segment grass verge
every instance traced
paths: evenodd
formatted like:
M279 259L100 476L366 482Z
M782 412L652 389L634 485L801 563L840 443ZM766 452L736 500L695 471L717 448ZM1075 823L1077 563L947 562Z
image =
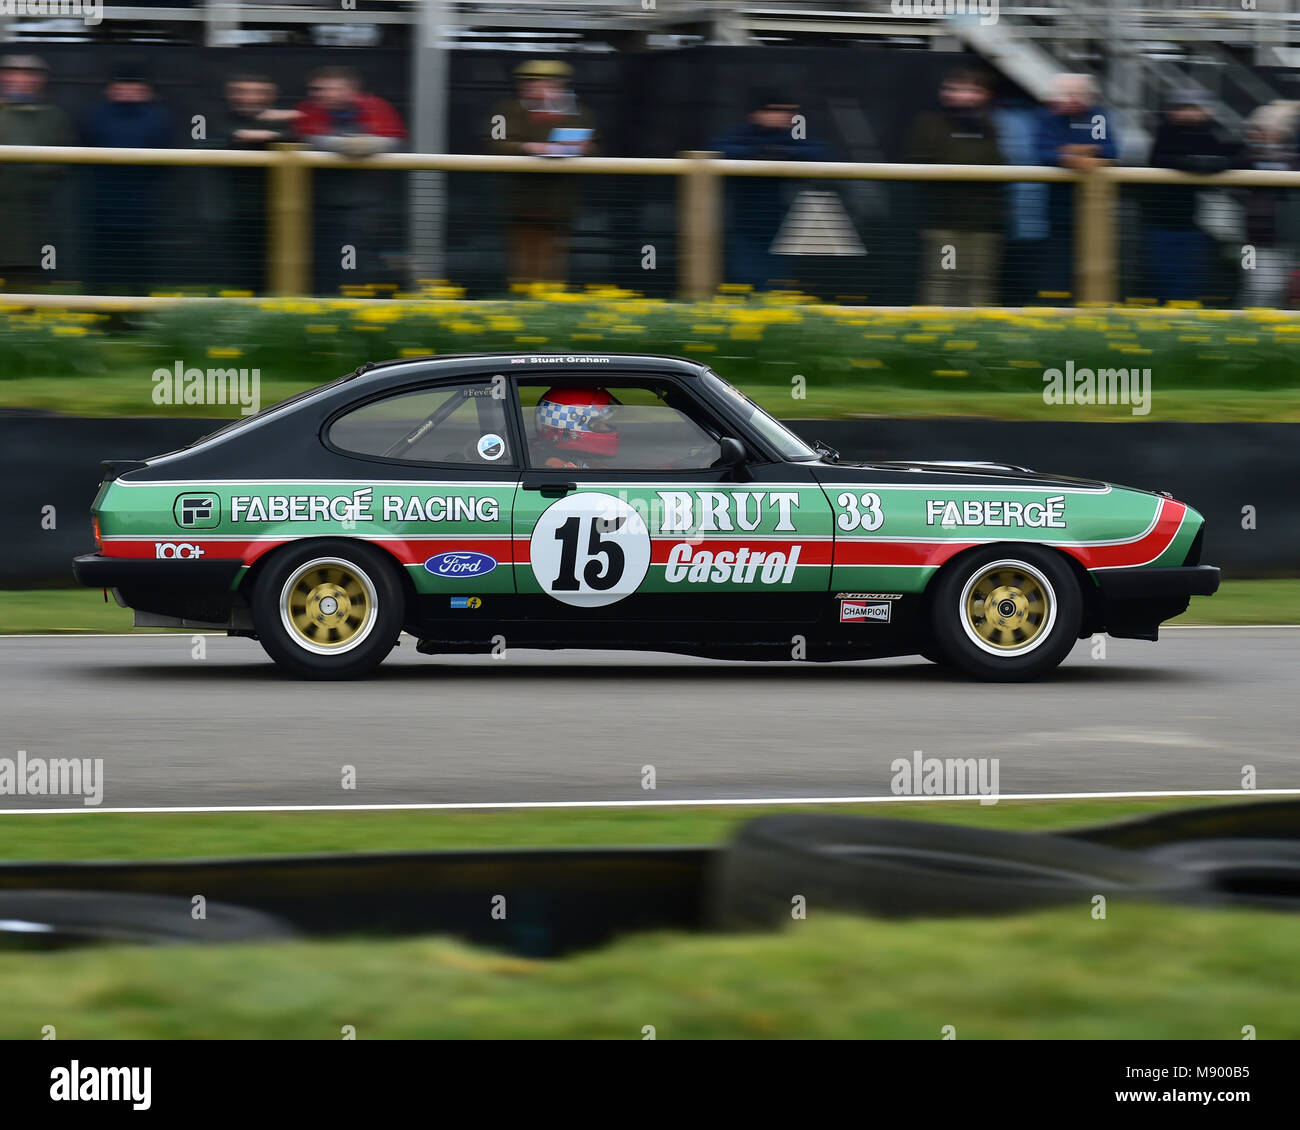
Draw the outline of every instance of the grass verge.
M344 1025L354 1025L358 1038L642 1038L648 1024L659 1038L938 1038L947 1024L962 1038L1234 1039L1251 1023L1263 1038L1297 1038L1300 1024L1289 1001L1300 988L1300 972L1291 958L1300 944L1300 916L1113 904L1105 920L1094 920L1086 906L1003 919L885 922L815 914L772 935L652 934L555 961L530 961L441 939L303 941L276 945L151 949L117 947L43 954L0 952L0 982L7 986L0 1038L35 1038L50 1023L62 1038L340 1038ZM744 820L770 808L704 808L505 812L170 814L0 817L0 857L9 859L126 858L324 851L576 844L699 843L720 841ZM1189 799L980 804L924 803L834 809L1007 828L1042 829L1076 826L1203 803Z
M656 1038L938 1038L947 1024L963 1039L1238 1039L1248 1023L1265 1039L1300 1037L1300 1022L1292 1003L1300 991L1300 917L1252 911L1206 911L1113 904L1105 921L1092 920L1087 906L1007 919L886 922L814 915L776 935L644 935L554 962L529 961L440 940L302 942L270 946L84 950L36 956L0 953L0 982L6 985L0 1037L36 1039L44 1025L54 1024L59 1038L339 1038L344 1025L354 1025L357 1038L643 1038L644 1025L654 1025Z
M106 604L99 590L73 589L1 590L6 614L0 634L96 632L132 632L132 613L110 600ZM1189 611L1172 623L1185 626L1203 625L1300 624L1300 578L1259 580L1227 580L1213 597L1193 597ZM140 629L146 632L153 632L159 629Z
M1048 830L1078 827L1207 803L1199 798L1027 802L1010 800L987 806L974 802L914 802L853 806L729 806L436 811L187 813L34 815L0 815L0 861L163 859L359 851L403 851L532 847L704 844L724 842L738 825L756 816L777 812L816 811L929 820L989 828Z
M0 304L0 405L74 411L80 415L211 414L211 405L173 404L153 375L175 369L257 370L262 406L344 374L363 362L420 355L484 352L669 353L707 362L781 416L966 415L1011 419L1092 420L1300 420L1292 361L1298 325L1287 312L1128 308L1003 310L871 309L816 304L804 296L722 294L698 303L665 302L606 287L577 292L538 287L528 298L467 302L454 287L433 287L428 292L369 306L343 300L292 299L170 308L117 317L55 309L30 312ZM1150 398L1135 417L1131 405L1045 404L1043 373L1064 367L1069 358L1082 370L1150 370Z
M871 381L808 386L806 399L794 400L789 380L773 382L768 374L750 369L743 362L720 360L715 368L776 417L794 421L795 430L808 439L818 438L796 421L874 417L913 418L977 418L1019 421L1086 422L1147 422L1156 420L1190 422L1300 422L1300 389L1156 388L1150 413L1136 416L1128 405L1045 405L1040 388L1030 385L1027 391L974 391L957 384L944 389ZM143 365L94 375L45 376L0 380L0 405L97 417L165 415L202 418L235 417L237 410L218 405L155 406L148 371ZM285 378L262 373L259 405L265 408L341 375L341 371L324 365Z

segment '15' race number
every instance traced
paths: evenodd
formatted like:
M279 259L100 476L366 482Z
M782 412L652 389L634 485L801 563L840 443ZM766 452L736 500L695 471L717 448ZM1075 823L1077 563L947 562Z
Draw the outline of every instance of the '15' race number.
M881 500L877 494L868 492L859 496L849 492L844 492L838 496L837 502L842 511L837 518L837 525L841 530L850 531L860 529L868 531L876 531L883 525L884 517Z
M544 591L565 604L582 607L597 607L613 603L635 593L648 571L651 552L650 534L641 515L630 504L604 493L573 494L557 501L539 516L530 538L530 556L533 572Z

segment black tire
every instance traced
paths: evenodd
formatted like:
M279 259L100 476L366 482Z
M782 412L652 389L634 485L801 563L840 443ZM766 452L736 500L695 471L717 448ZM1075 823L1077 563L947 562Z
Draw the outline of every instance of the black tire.
M793 897L804 895L809 912L857 912L883 917L942 916L1009 913L1070 903L1089 913L1095 896L1143 898L1181 897L1200 884L1192 873L1160 864L1143 853L1127 852L1050 835L978 829L912 820L836 816L781 815L756 819L745 825L722 853L712 879L715 924L729 930L771 926L790 921Z
M1300 830L1300 800L1289 799L1217 805L1165 812L1070 830L1067 834L1072 837L1119 848L1132 849L1161 848L1191 841L1218 840L1274 840L1295 841Z
M1077 641L1083 613L1083 598L1076 575L1058 553L1046 548L1017 544L985 547L962 556L942 569L932 590L931 619L936 652L966 674L985 681L1027 681L1058 667ZM986 577L999 578L986 589L988 614L974 612L971 601L977 601ZM984 638L984 631L1001 634L1001 641ZM1009 619L999 619L997 611L1005 606Z
M1206 888L1204 895L1194 899L1219 905L1241 905L1290 910L1300 909L1300 841L1272 839L1233 839L1225 838L1179 842L1149 849L1145 856L1161 865L1176 867L1196 876Z
M293 545L278 551L255 580L251 600L254 625L263 648L276 663L299 677L311 679L352 679L372 673L395 646L405 618L406 596L394 562L380 551L361 542L333 539ZM306 632L315 629L318 639L309 639Z
M55 890L0 892L0 949L12 946L42 949L93 943L146 944L245 942L293 938L297 933L284 921L255 910L209 901L205 908L206 918L194 919L191 899L183 896L162 896L120 892L94 892Z

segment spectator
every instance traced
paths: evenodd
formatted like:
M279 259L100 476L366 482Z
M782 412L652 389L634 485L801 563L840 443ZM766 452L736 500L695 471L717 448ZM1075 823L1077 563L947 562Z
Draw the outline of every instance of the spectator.
M0 214L5 218L0 228L0 278L5 289L26 292L51 277L42 267L43 247L53 246L57 258L56 210L51 199L66 166L59 165L15 163L5 165L0 176ZM47 65L37 56L10 55L0 58L0 145L71 145L75 140L69 120L62 110L45 100Z
M729 179L726 190L726 276L729 282L748 284L756 289L768 288L778 273L778 261L771 251L797 183L786 178L744 177ZM750 103L754 107L743 126L735 133L717 139L709 146L730 160L816 161L829 159L826 147L807 138L805 132L795 129L795 119L800 104L773 91L758 91Z
M233 168L223 171L222 179L225 189L219 223L224 236L219 246L225 258L220 279L229 286L258 293L266 288L267 239L268 169L259 168ZM277 107L278 86L266 76L252 74L236 74L225 83L223 108L213 121L208 134L209 146L232 149L265 149L277 143L294 140L299 111Z
M1300 232L1297 202L1289 190L1275 186L1246 189L1243 195L1246 246L1244 250L1240 305L1251 307L1279 307L1286 305L1289 277L1295 261L1295 245ZM1278 101L1257 108L1247 119L1245 142L1237 163L1241 168L1270 171L1295 171L1298 166L1295 130L1297 103Z
M157 259L160 235L166 210L163 206L167 168L156 166L103 164L89 167L89 203L86 210L88 229L88 284L92 293L106 293L115 287L130 293L145 293L160 281ZM130 64L117 67L101 101L84 117L81 131L84 145L121 148L172 148L175 138L172 114L155 100L154 89L142 66Z
M1101 106L1095 81L1087 74L1059 74L1055 78L1050 105L1041 112L1037 134L1037 155L1039 164L1086 172L1115 159L1118 150L1112 114ZM1048 196L1048 232L1041 263L1040 292L1069 294L1074 291L1073 216L1075 186L1068 184L1052 184Z
M919 192L923 213L921 285L921 302L932 305L988 306L995 303L1003 234L1003 186L997 182L922 182ZM962 164L1002 164L997 130L990 113L994 86L990 77L977 71L963 70L950 74L939 87L940 110L921 114L913 124L905 160L910 163Z
M1204 294L1213 240L1197 224L1197 186L1161 185L1147 187L1140 195L1143 241L1155 295L1159 302L1197 300ZM1190 88L1176 92L1169 101L1156 135L1150 158L1151 166L1199 174L1218 173L1232 166L1238 150L1216 130L1209 115L1208 102L1201 92Z
M533 60L516 68L517 97L498 106L493 117L492 144L497 153L516 155L571 156L598 155L598 140L595 118L577 99L571 87L572 68L559 60ZM568 240L578 211L579 184L571 175L512 175L507 184L509 275L511 282L563 281L567 279Z
M379 266L386 184L379 174L360 170L321 170L315 178L313 260L316 292L333 295L349 280L376 275ZM346 67L325 67L312 74L308 97L298 108L298 133L310 146L355 160L397 150L407 134L398 112L384 99L365 92L358 72Z
M1025 306L1037 300L1042 249L1048 236L1048 185L1037 181L1003 184L1006 222L1006 242L1003 257L1001 291L1003 303L1015 306ZM1037 135L1039 107L1020 104L998 106L992 113L998 132L1001 154L1005 164L1025 166L1038 164Z

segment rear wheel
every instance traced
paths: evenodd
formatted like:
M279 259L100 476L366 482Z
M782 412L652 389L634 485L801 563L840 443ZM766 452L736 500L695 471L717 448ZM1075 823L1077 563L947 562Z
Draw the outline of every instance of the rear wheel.
M937 652L955 666L976 678L993 681L1019 681L1033 679L1058 666L1077 641L1083 610L1082 594L1071 568L1052 550L1030 546L995 546L975 552L946 567L936 582L932 611L932 626Z
M319 679L347 679L368 674L379 665L395 645L404 619L405 595L395 567L382 553L364 544L338 541L313 543L281 550L257 580L252 597L253 622L263 647L274 661L300 677Z

